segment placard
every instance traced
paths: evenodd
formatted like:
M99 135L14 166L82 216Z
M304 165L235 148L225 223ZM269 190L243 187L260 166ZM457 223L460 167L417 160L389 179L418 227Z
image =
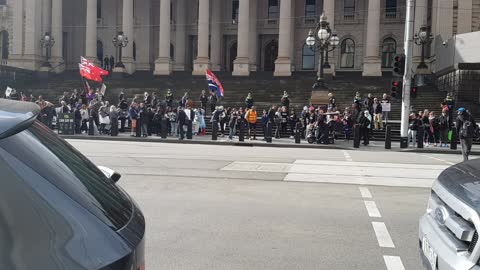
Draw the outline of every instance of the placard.
M390 112L391 110L391 103L381 103L382 107L382 111L385 112Z
M57 122L58 134L65 135L74 135L75 128L74 119L74 114L72 113L61 113L57 114Z

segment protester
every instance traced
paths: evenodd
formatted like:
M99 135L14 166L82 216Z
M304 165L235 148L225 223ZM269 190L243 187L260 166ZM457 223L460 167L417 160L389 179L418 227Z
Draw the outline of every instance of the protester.
M408 138L408 142L412 141L412 146L415 147L416 147L417 143L417 133L420 122L418 119L417 115L415 113L411 113L409 117L409 121Z
M229 131L229 135L228 137L229 141L232 141L236 133L237 123L238 125L239 116L238 112L234 109L232 109L230 113L229 124L228 122Z
M372 109L374 117L374 126L376 130L383 129L382 112L382 105L379 103L378 98L374 98L373 100Z
M284 91L284 93L281 99L281 103L282 107L285 107L286 109L287 115L290 107L290 99L288 94L287 91Z
M383 107L385 107L389 105L391 106L390 100L387 94L385 92L382 96L381 105L382 103L382 117L385 122L384 125L386 125L388 124L389 116L390 111L384 110Z
M364 143L362 143L366 146L369 145L369 131L371 124L371 120L372 120L368 110L365 110L361 117L359 121L361 138L363 138Z
M178 127L179 133L180 135L179 140L184 140L185 129L184 131L184 129L187 124L188 118L186 117L188 117L183 108L182 107L178 107Z
M440 140L440 147L448 147L448 136L450 125L449 127L449 122L450 122L448 114L447 115L448 110L447 108L447 110L443 110L441 115L438 118L438 125Z
M206 91L204 90L202 90L202 92L200 96L201 107L202 111L203 109L206 113L207 109L207 105L209 97L206 95Z
M109 115L111 126L110 131L110 135L113 136L118 136L118 112L117 108L113 105L111 107L110 105Z
M169 108L168 117L170 125L169 135L176 137L178 136L178 112L176 108L172 110L173 109Z
M457 110L458 114L456 121L456 128L459 135L464 161L467 161L471 151L474 134L478 127L477 126L474 118L469 112L465 110L466 109L462 107Z
M251 109L248 110L245 117L248 123L248 135L251 141L252 140L256 140L256 130L257 116L256 107L252 105Z
M254 101L251 93L248 93L247 97L245 101L245 105L247 109L251 109L254 104Z
M333 93L329 93L328 95L329 99L328 109L332 110L336 110L336 99Z
M133 102L132 103L130 106L129 113L131 124L131 136L135 136L136 132L136 128L141 128L137 125L139 117L138 113L137 104Z
M211 91L209 99L211 112L213 114L214 110L215 112L217 102L218 100L218 98L215 92L213 91Z

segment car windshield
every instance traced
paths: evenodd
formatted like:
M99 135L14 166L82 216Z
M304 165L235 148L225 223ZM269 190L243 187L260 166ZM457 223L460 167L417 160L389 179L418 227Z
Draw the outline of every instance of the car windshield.
M120 229L127 224L132 214L132 205L130 200L127 196L112 180L107 178L96 166L69 144L39 122L35 122L30 128L13 136L0 140L0 148L35 172L39 175L39 181L46 180L50 182L111 227L116 230ZM5 156L0 155L0 162L9 163Z

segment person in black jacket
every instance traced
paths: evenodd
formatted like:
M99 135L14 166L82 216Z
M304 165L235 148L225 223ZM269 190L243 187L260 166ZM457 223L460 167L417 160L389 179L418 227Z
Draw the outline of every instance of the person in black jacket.
M147 109L144 103L141 103L140 106L139 112L141 127L141 136L146 137L148 137L148 127L150 123Z
M419 125L421 124L419 120L418 119L418 115L414 114L416 113L411 113L409 117L409 124L408 135L408 139L409 143L411 140L412 142L413 147L416 147L417 139L417 133Z
M202 92L200 96L201 108L206 112L207 110L208 96L206 95L206 91L204 90L202 90Z
M456 128L460 139L464 161L467 161L472 147L472 143L475 132L478 128L476 124L475 120L471 114L463 108L458 108L458 116L456 120Z
M211 110L212 115L214 111L215 111L217 102L218 100L218 98L215 92L213 91L212 91L210 96L209 98Z
M448 135L450 126L449 123L450 122L447 110L442 110L442 114L438 117L438 128L440 136L440 147L448 147Z
M182 107L178 107L178 128L180 133L180 137L179 140L184 140L185 134L184 130L184 126L187 125L188 118L183 108Z

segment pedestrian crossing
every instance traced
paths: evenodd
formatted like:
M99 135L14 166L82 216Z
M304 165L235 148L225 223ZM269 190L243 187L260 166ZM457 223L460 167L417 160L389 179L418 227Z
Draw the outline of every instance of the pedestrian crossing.
M221 169L223 171L277 173L285 173L284 181L341 184L368 185L404 187L414 187L429 188L441 172L449 166L445 165L408 164L396 163L361 162L345 161L314 160L296 160L292 163L277 163L236 161L229 164Z

